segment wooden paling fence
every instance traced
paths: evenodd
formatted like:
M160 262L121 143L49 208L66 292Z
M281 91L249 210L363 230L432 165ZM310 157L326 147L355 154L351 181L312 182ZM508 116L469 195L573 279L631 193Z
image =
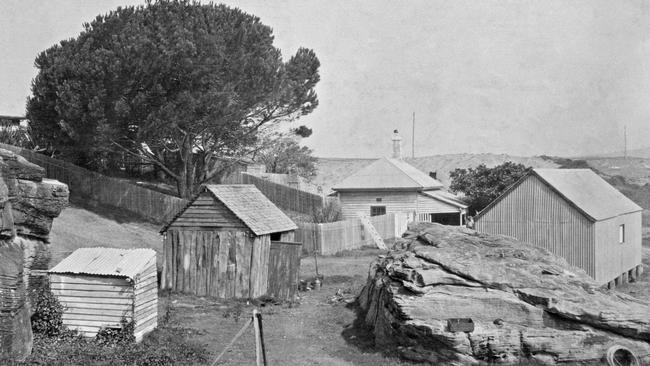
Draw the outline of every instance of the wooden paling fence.
M61 160L51 158L41 154L14 146L0 143L0 148L9 150L46 169L46 177L60 181L68 185L71 197L94 200L101 204L105 204L127 210L153 222L160 223L167 221L177 212L187 205L188 201L174 196L168 195L135 185L127 181L109 177L100 174Z
M324 206L325 202L325 198L320 195L304 191L281 184L272 182L262 178L246 173L241 173L241 183L246 184L253 184L271 201L280 208L310 215Z
M272 241L270 248L268 270L268 295L281 299L293 299L296 292L299 278L300 262L302 248L301 243L285 242L276 242Z
M296 223L300 227L296 232L296 240L303 243L303 254L317 253L323 255L331 255L342 251L356 249L366 246L374 245L373 241L364 228L359 218L330 223L317 224L315 223ZM370 221L384 240L399 237L406 230L406 215L392 214L370 217Z

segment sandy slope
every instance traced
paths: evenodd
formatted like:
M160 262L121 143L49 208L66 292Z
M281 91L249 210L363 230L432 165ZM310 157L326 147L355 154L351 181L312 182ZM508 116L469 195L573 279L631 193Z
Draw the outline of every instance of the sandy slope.
M59 217L55 218L50 235L51 248L53 256L49 266L55 265L77 248L84 247L146 248L151 248L157 251L160 263L162 251L162 238L158 233L159 227L148 223L134 221L121 218L111 219L76 206L71 206L64 209Z

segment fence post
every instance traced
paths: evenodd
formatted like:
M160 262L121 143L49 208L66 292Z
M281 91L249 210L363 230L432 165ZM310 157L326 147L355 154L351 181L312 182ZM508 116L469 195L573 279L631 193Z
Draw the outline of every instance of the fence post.
M253 320L255 333L256 345L256 366L266 366L267 364L265 348L263 337L262 317L260 313L255 308L253 311Z

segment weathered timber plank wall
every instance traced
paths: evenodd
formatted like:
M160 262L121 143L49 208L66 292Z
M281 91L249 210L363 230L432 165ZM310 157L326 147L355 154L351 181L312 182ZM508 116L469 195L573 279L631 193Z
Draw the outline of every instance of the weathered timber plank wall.
M124 209L156 223L161 223L165 222L187 205L188 201L177 197L168 195L135 185L127 181L109 177L77 166L61 160L50 158L41 154L14 146L0 143L0 148L9 150L46 169L46 177L55 179L67 184L70 189L71 198L91 199L100 203Z
M323 196L304 191L284 185L272 182L262 178L245 173L241 173L241 183L246 184L253 184L271 201L280 208L310 215L323 207L326 199Z
M281 299L292 299L296 293L299 277L301 249L301 243L283 242L271 242L268 269L268 295Z
M204 296L210 296L222 298L254 298L267 294L268 277L267 273L270 247L269 235L252 238L242 231L225 231L184 228L180 229L172 227L167 232L164 242L164 257L162 281L161 288L174 291Z

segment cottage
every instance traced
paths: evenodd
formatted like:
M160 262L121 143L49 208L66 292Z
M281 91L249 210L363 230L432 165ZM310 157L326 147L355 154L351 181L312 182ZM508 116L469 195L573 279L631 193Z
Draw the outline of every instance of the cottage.
M255 298L266 294L280 298L290 298L294 295L298 280L300 261L301 244L293 242L297 225L271 202L253 185L205 185L197 196L167 224L160 230L164 237L164 262L161 288L198 295L225 298Z
M452 225L462 225L466 214L467 206L455 195L444 190L442 183L401 160L401 140L396 130L393 139L393 157L380 159L349 176L332 188L339 200L343 218L347 219L359 216L375 216L390 213L406 213L420 221L435 222Z
M79 248L48 272L52 292L64 307L63 324L87 337L94 337L101 328L120 328L123 320L134 322L134 335L138 343L144 335L157 327L157 285L156 254L154 250L148 249L84 248Z
M599 283L614 285L641 273L641 208L589 169L534 169L515 184L478 214L476 218L476 230L488 233L509 235L542 247L567 259L570 264L582 268Z

